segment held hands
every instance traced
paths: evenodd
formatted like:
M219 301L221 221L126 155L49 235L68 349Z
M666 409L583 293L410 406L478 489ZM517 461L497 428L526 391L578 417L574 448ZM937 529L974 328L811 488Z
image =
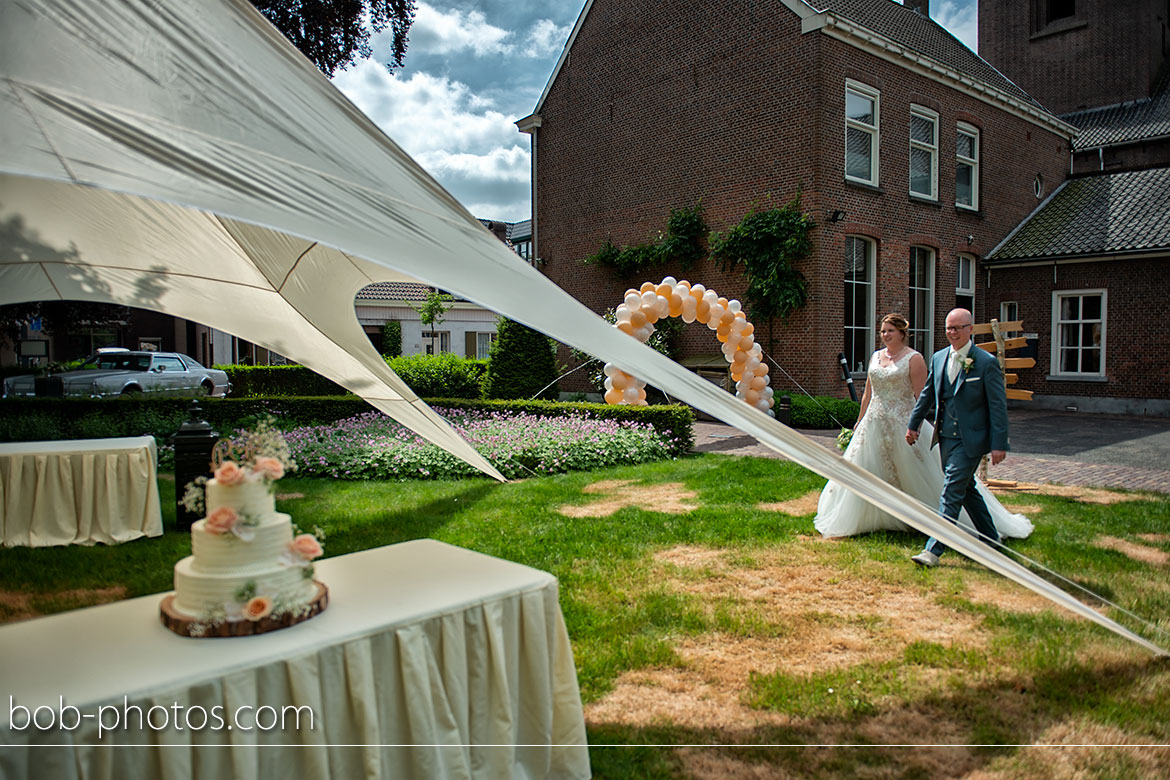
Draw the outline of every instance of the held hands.
M908 445L913 446L919 437L919 432L914 430L908 429L905 436L906 441ZM1002 458L1002 452L1001 455Z
M1006 451L1000 450L992 450L990 453L990 462L992 465L996 465L1003 461L1006 456Z

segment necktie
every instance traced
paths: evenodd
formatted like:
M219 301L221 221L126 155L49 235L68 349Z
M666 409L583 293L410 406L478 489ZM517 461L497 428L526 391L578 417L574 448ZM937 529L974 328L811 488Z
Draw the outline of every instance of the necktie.
M960 368L960 362L961 358L959 352L952 350L949 355L947 370L948 381L954 383L958 375Z

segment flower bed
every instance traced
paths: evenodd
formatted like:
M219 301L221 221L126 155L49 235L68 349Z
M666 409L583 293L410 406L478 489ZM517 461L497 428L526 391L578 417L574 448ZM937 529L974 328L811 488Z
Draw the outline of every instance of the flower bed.
M667 459L671 457L675 443L646 425L581 416L543 416L525 413L435 407L438 412L506 477L513 478ZM352 479L439 479L479 474L477 470L378 412L362 414L330 424L300 427L286 432L284 436L299 467L298 475Z

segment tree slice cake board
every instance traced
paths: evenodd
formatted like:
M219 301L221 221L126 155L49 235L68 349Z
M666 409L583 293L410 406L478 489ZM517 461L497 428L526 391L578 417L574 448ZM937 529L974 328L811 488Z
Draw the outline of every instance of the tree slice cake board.
M208 621L176 611L173 605L175 595L171 593L164 597L160 605L160 620L165 627L179 635L200 638L249 636L287 628L316 616L327 608L329 601L328 588L323 582L313 580L317 591L304 610L296 613L288 612L274 616L270 615L255 621L244 618L214 621Z

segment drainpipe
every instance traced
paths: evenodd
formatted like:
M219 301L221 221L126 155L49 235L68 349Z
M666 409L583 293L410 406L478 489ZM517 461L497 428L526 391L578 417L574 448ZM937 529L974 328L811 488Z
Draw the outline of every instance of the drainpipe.
M537 217L538 209L537 173L538 153L538 131L542 124L542 117L538 114L532 114L515 122L520 132L530 135L530 144L531 154L530 168L531 226L532 256L531 261L534 266L538 266L540 255L539 232Z

